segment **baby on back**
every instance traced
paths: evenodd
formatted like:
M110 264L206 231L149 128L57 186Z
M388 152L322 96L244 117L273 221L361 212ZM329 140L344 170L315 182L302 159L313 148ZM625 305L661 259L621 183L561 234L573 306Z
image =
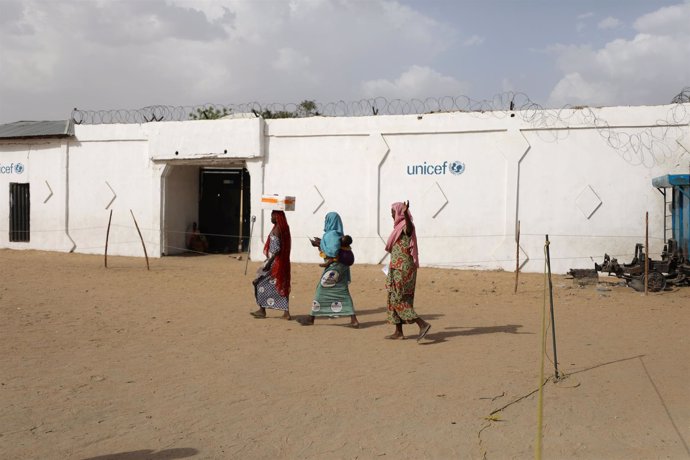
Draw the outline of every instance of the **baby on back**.
M337 261L349 267L354 264L354 255L351 248L352 240L351 236L347 235L343 235L340 240L341 245L340 249L335 257L324 257L324 263L320 264L321 267L326 267L332 263Z

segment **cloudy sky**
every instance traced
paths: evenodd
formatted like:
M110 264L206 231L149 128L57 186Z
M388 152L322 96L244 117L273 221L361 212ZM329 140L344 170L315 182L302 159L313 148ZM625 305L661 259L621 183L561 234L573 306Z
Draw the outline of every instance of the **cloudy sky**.
M690 84L690 0L192 0L0 0L0 121L67 119L73 107L91 110L134 109L152 105L188 106L205 104L296 103L308 99L323 103L380 97L406 99L464 95L480 101L508 91L526 93L533 102L549 107L572 105L632 105L665 104Z

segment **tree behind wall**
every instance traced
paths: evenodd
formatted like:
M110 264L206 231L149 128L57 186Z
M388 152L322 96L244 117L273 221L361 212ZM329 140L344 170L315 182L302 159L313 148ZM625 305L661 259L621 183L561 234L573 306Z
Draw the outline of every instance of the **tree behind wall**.
M265 109L261 112L254 110L251 111L257 116L259 116L265 119L290 118L301 118L315 116L319 116L320 114L317 109L316 103L311 100L303 100L297 107L295 111L289 111L283 110L274 112L268 109Z
M214 107L207 107L205 108L197 108L196 111L189 114L189 119L194 120L207 120L218 119L223 117L229 115L231 111L224 107L222 109L218 109Z

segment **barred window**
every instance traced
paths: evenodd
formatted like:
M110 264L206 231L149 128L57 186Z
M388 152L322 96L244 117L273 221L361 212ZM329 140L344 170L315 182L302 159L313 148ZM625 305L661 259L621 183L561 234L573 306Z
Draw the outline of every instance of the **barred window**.
M9 232L9 242L30 242L30 183L10 183L10 203Z

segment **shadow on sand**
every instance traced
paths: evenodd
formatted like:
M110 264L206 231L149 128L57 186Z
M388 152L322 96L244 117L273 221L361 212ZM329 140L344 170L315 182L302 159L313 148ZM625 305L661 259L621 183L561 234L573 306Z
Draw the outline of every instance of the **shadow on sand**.
M176 448L172 449L166 449L158 451L148 449L142 450L116 453L93 457L86 458L82 460L169 460L187 458L197 455L199 451L193 448Z
M389 324L385 317L386 307L381 307L379 308L364 310L356 310L356 314L359 320L360 325L358 329L362 329L385 325ZM329 317L323 318L323 317L315 320L314 325L319 325L339 327L349 327L349 324L343 323L334 324L332 323L328 324ZM372 314L380 314L383 319L374 321L362 321L361 317ZM443 316L438 314L425 314L422 319L433 321ZM295 317L298 321L303 320L308 320L309 316L307 315L300 315L300 317ZM338 318L342 319L348 319L349 317L345 316Z
M423 345L431 345L444 342L448 339L460 336L467 336L483 334L503 333L512 334L535 334L532 332L521 332L517 330L523 327L521 325L507 324L509 325L498 326L476 327L451 327L445 328L445 331L437 332L430 332L420 344Z

